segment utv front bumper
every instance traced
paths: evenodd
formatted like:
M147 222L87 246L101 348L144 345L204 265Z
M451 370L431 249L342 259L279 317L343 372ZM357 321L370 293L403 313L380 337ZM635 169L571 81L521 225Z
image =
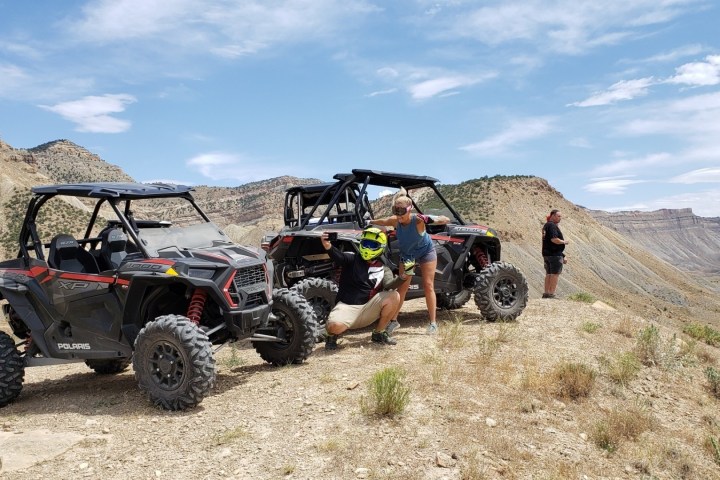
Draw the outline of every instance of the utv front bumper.
M260 305L260 306L238 311L231 311L224 314L225 323L228 329L232 332L233 336L239 339L252 335L254 331L267 325L271 309L271 305Z

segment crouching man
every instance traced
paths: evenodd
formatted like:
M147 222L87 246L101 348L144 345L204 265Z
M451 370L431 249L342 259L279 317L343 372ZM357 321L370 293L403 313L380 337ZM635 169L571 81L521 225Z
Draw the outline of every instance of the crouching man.
M391 320L396 317L401 304L399 293L393 289L398 287L405 280L404 276L394 277L390 269L379 259L387 246L387 235L377 227L369 227L362 231L360 239L359 252L342 252L331 244L327 233L323 233L321 239L323 246L328 252L335 265L341 268L336 305L330 313L327 323L326 349L336 349L338 336L349 329L358 329L366 327L377 321L378 323L371 336L372 342L387 345L395 345L397 341L388 334L386 328Z

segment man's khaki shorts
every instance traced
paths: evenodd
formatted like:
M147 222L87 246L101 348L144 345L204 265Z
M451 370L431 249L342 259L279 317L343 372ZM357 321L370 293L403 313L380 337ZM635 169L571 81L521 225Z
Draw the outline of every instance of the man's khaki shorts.
M395 291L382 291L373 296L365 305L350 305L340 302L338 302L331 312L328 319L328 323L341 323L348 327L348 329L358 329L366 327L370 325L379 319L383 301L390 295L395 294Z

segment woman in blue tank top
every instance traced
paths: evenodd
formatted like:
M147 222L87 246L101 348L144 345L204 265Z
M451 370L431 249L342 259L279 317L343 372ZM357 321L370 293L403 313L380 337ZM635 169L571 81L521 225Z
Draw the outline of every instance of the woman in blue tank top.
M449 222L448 217L442 216L436 217L420 214L412 214L412 201L407 195L405 190L401 189L394 199L392 216L381 219L370 220L370 224L395 228L399 245L401 261L399 267L401 276L404 276L407 268L409 274L406 280L398 288L402 306L411 282L412 268L418 267L422 276L422 284L425 296L429 319L428 333L432 334L437 332L436 313L436 297L434 289L434 279L437 262L437 257L433 243L425 228L428 223L445 224ZM387 328L389 332L400 326L395 318Z

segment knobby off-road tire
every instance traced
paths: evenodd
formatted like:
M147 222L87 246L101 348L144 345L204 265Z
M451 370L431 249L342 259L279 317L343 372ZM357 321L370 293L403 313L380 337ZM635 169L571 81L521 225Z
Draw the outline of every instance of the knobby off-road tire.
M319 278L307 278L294 285L291 290L295 291L304 297L310 305L314 313L314 318L319 329L325 328L330 312L336 304L336 298L338 291L338 287L336 283L329 279Z
M479 274L474 293L475 303L485 319L489 321L511 321L516 319L523 311L526 306L528 298L528 284L523 274L512 264L504 262L495 262Z
M252 342L255 349L263 360L277 366L294 363L299 364L309 357L314 347L317 328L312 308L305 298L295 291L283 288L273 291L273 299L272 314L275 318L271 320L270 327L275 329L275 335L286 340L279 342Z
M462 291L451 293L437 293L436 295L438 308L445 310L451 310L458 309L465 305L469 301L472 296L472 290L466 289L460 290Z
M147 323L139 333L135 343L135 350L132 361L136 379L140 387L155 405L170 410L183 410L198 405L214 385L216 377L215 361L208 337L199 327L186 317L178 315L159 316L153 321Z
M14 343L13 339L6 333L0 331L0 407L4 407L18 397L22 389L22 385L24 378L24 362Z
M131 363L131 358L122 358L120 359L101 360L93 359L89 359L85 361L86 365L97 373L99 374L108 375L120 373L126 370Z

